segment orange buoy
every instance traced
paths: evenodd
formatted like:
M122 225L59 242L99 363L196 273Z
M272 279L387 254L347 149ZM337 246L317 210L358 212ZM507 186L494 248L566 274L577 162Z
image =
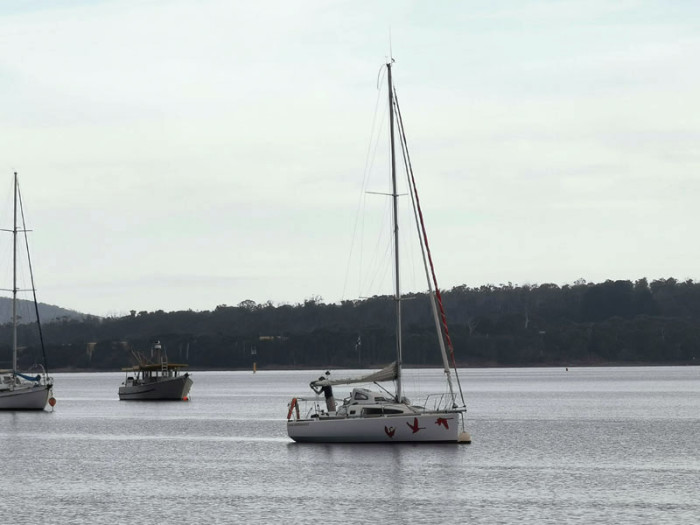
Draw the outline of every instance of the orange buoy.
M189 401L189 399L186 395L183 399L183 401Z
M49 398L48 402L51 407L54 407L56 404L56 399L54 397L50 397L52 398Z

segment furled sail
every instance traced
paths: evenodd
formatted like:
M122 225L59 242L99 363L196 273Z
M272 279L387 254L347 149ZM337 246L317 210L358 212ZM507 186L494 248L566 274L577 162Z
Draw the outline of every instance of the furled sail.
M19 376L25 380L38 382L41 380L41 376L38 374L35 376L31 376L23 374L19 372L15 371L15 375Z
M334 379L320 379L310 383L310 387L317 387L334 385L375 382L395 380L398 376L398 366L397 362L393 362L385 368L365 376L352 378Z

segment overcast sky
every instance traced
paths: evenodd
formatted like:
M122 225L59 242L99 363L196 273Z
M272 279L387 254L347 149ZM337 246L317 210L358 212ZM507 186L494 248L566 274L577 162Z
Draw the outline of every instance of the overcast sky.
M697 279L700 274L700 33L700 3L693 1L564 1L440 2L378 1L319 2L199 0L3 2L0 6L0 185L6 219L13 170L20 173L39 301L98 315L122 315L131 310L206 310L247 300L294 304L320 295L327 303L391 291L353 283L355 259L369 259L356 235L366 231L358 216L366 207L384 207L386 199L362 191L388 191L388 175L379 152L387 141L371 138L386 114L376 85L392 41L395 79L441 286L558 283L668 277ZM363 185L369 166L377 167L387 186L378 181Z

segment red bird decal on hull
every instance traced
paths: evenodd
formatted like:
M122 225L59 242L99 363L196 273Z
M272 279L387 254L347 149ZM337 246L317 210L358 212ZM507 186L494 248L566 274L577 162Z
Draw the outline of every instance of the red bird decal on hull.
M419 425L417 418L414 418L414 421L412 426L409 422L405 423L412 429L412 433L414 434L421 430L426 428L417 426Z
M436 423L438 426L442 425L446 428L444 429L449 429L448 420L448 418L442 418L437 418ZM453 419L451 418L449 418L449 419Z
M393 438L394 434L395 434L395 427L389 427L385 426L384 430L388 437Z

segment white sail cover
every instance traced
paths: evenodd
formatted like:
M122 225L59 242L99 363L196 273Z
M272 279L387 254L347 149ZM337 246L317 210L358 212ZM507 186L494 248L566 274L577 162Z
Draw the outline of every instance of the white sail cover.
M350 378L317 380L310 383L312 387L347 384L386 381L395 380L398 376L398 367L397 362L393 362L385 368L365 376Z

